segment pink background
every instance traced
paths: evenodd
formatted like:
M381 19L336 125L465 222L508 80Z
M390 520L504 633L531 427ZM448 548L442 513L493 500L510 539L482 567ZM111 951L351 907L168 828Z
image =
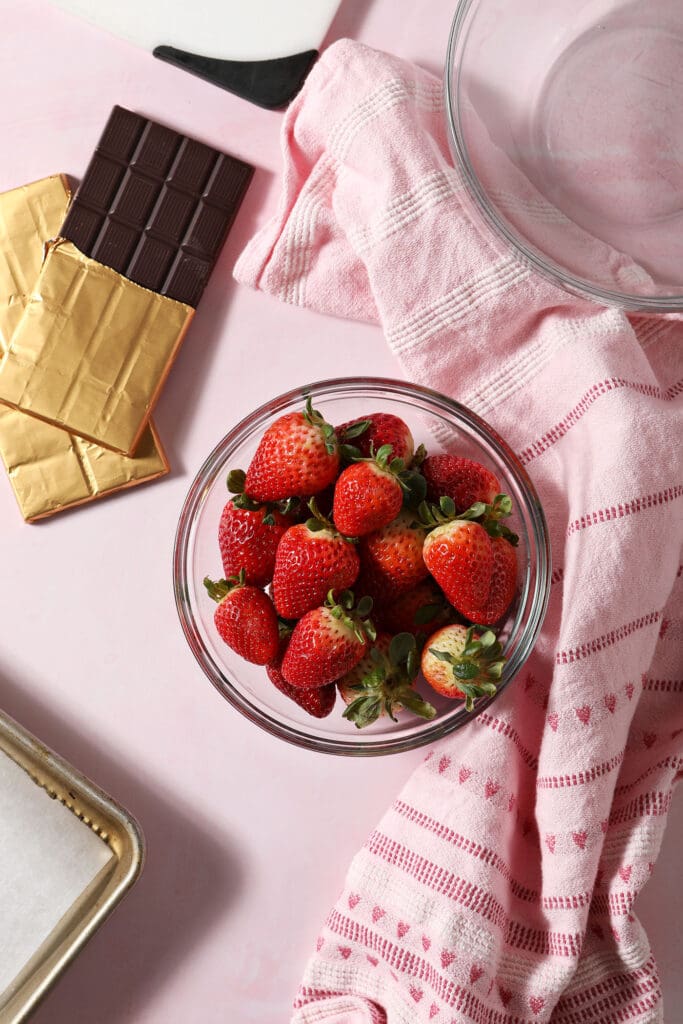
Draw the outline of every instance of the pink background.
M257 173L158 407L157 422L174 470L170 478L31 527L22 523L8 482L0 476L0 555L4 585L0 598L0 704L125 804L140 819L148 841L148 862L138 886L79 958L35 1017L40 1024L167 1024L286 1021L302 967L351 857L423 753L357 761L317 755L288 746L257 730L221 700L197 667L182 636L172 599L171 558L174 529L187 487L206 454L229 428L256 405L290 387L341 374L401 375L377 327L328 319L286 306L233 284L230 274L237 253L276 205L281 114L259 110L37 0L0 0L3 159L0 168L0 191L60 171L79 178L112 104L121 103L256 164ZM327 40L350 36L409 58L440 74L452 5L404 0L345 0ZM637 908L650 931L670 1009L683 1001L680 927L683 905L678 866L683 835L683 809L677 801L654 878Z

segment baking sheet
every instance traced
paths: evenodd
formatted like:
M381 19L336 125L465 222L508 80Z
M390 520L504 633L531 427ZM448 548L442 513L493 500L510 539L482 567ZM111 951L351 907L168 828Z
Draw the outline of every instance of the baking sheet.
M109 872L113 855L108 845L57 800L51 800L45 789L36 785L29 775L7 755L0 752L0 913L0 994L7 990L69 909L102 872Z
M141 831L131 816L81 774L0 711L0 924L0 1021L4 1024L18 1024L25 1020L80 949L133 884L143 865L143 843Z

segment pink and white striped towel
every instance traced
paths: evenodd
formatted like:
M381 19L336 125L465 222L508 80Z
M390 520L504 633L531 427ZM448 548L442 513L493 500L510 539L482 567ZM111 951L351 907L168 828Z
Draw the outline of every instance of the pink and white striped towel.
M557 289L493 246L467 212L460 180L449 159L439 81L399 60L344 40L328 49L286 115L283 128L284 186L278 215L252 241L236 266L236 278L296 304L343 316L377 319L409 377L452 395L489 420L514 446L540 492L550 525L554 554L552 597L542 636L522 675L491 709L431 752L351 864L344 891L322 930L295 1003L295 1024L533 1024L604 1024L663 1020L657 968L633 906L656 861L675 782L683 767L683 706L680 418L683 383L683 325L590 305Z

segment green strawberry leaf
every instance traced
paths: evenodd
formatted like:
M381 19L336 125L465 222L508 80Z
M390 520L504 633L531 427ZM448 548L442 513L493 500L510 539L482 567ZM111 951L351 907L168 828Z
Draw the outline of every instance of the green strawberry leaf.
M432 604L424 605L418 608L414 616L414 623L417 625L425 625L433 621L442 609L441 604Z
M228 577L227 579L223 578L213 582L208 576L204 578L203 583L209 596L215 601L219 603L233 590L245 585L245 570L241 569L237 575Z
M406 709L423 718L430 720L434 718L437 713L436 708L425 700L415 691L411 688L406 687L399 692L395 699Z
M387 695L384 702L384 708L388 716L393 722L397 723L398 719L396 717L394 713L394 701L391 696Z
M468 681L476 679L479 675L480 669L476 662L470 661L456 661L453 665L453 674L458 681Z
M367 430L372 426L372 419L367 419L358 422L349 427L344 430L343 435L345 441L354 439L367 432Z
M445 651L442 651L437 648L430 648L429 653L433 655L436 659L443 662L447 662L453 665L453 655Z
M424 501L426 496L427 486L426 481L422 474L417 471L411 469L401 474L400 482L404 492L404 506L410 508L419 508Z
M408 679L412 682L417 676L419 669L419 659L417 645L416 641L414 648L410 651L406 660L406 674Z
M343 714L344 718L354 723L359 730L373 723L380 717L382 710L382 702L381 698L375 695L362 695L357 698L347 706Z
M453 499L448 496L442 496L439 502L439 506L442 513L447 517L451 518L456 515L456 507Z
M253 511L257 511L261 509L262 505L250 498L244 493L238 493L231 499L234 507L244 510Z
M508 517L512 512L512 502L510 497L504 493L496 495L492 504L492 512L497 518Z
M427 457L427 450L422 442L415 451L411 464L411 467L415 469L419 468Z
M508 528L505 524L495 521L485 521L482 524L491 537L501 537L505 539L515 548L519 542L519 536Z
M389 656L391 663L394 667L398 667L404 662L415 649L416 644L414 635L408 632L402 632L394 636L391 641L389 647Z
M483 502L476 502L468 509L459 515L460 519L471 521L477 521L481 519L486 515L487 508L488 506Z
M362 459L361 450L355 446L344 443L340 447L340 454L343 461L350 463Z
M393 446L390 444L385 444L380 447L374 455L374 460L381 469L387 469L389 464L389 460L393 450Z
M238 469L229 471L227 479L227 486L229 491L234 494L240 494L244 492L246 477L246 473L240 469Z

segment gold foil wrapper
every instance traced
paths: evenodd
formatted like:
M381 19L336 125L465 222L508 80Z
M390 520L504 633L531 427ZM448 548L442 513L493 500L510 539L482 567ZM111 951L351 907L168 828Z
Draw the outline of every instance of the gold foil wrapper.
M94 444L58 428L12 409L0 406L0 451L23 516L28 521L35 521L59 511L168 474L169 466L152 423L147 427L134 457L128 457Z
M133 454L195 310L190 307L138 286L116 272L83 255L72 243L60 239L50 245L38 278L21 319L0 362L0 401L96 443L124 454Z
M57 233L66 213L71 195L67 180L59 174L0 194L0 351L5 351L23 314L27 299L33 290L41 268L45 243Z
M96 445L61 429L0 404L0 451L24 519L32 521L119 490L166 475L170 468L151 421L143 434L134 457L128 457ZM0 195L0 354L6 350L38 277L43 258L44 244L60 229L71 194L63 176L52 176Z

